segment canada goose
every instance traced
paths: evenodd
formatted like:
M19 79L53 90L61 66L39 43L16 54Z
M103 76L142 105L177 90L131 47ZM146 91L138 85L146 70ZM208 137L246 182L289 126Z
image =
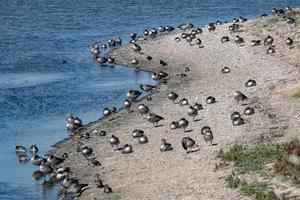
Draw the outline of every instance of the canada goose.
M189 113L187 114L193 118L193 121L198 114L198 110L196 109L192 106L191 105L188 109L187 113Z
M144 135L144 131L139 129L134 129L132 132L132 137L134 138L138 138L143 136Z
M185 98L184 98L180 100L179 103L180 106L184 106L189 105L189 103L187 99Z
M113 135L109 138L109 142L114 150L114 151L118 150L118 146L120 143L119 138Z
M179 95L173 92L170 92L168 95L169 100L173 101L174 104L175 102L175 101L178 97Z
M122 155L123 154L127 154L132 153L132 146L128 144L125 144L123 148L121 150Z
M202 104L198 103L195 103L193 106L193 108L199 111L199 110L203 110L204 109Z
M216 101L215 97L210 96L206 98L206 102L207 104L211 104L216 103Z
M230 68L226 66L224 68L223 67L221 71L223 75L224 74L230 73Z
M235 99L237 102L238 103L247 99L247 98L243 93L239 91L235 91L233 95Z
M192 151L189 149L192 149L196 147L198 147L193 139L189 137L184 137L183 139L182 137L181 144L182 142L182 146L186 151L186 153L190 153Z
M159 122L159 121L164 120L164 118L158 115L151 113L147 113L146 118L148 121L148 122L152 123L154 127L157 127Z
M166 142L166 139L162 138L161 140L160 149L161 152L169 151L173 150L172 145L171 144Z
M15 146L15 152L18 154L26 153L27 150L26 149L24 146L18 145L19 146Z
M181 118L178 122L178 126L179 128L183 128L185 133L186 130L186 128L189 124L189 121L184 118Z
M256 86L256 81L251 79L249 79L245 84L246 87L251 87Z
M147 136L143 135L144 136L139 137L139 142L140 144L144 144L148 143L148 139Z
M142 104L141 103L138 107L138 110L144 119L144 115L146 115L150 110L146 105Z
M245 116L246 115L250 115L254 114L254 108L250 107L246 107L244 111Z
M286 42L286 43L289 47L291 49L293 44L293 40L289 37L288 37L285 42Z

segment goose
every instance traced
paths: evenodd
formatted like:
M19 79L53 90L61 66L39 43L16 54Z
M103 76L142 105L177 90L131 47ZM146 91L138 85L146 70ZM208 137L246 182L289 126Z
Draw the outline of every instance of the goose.
M89 159L87 158L93 154L93 149L86 146L85 146L81 149L81 154L87 159Z
M115 42L115 46L122 46L122 39L119 37L118 37L113 41Z
M208 131L206 131L203 135L204 139L206 143L209 142L210 142L210 145L212 145L213 139L214 138L212 132Z
M105 56L98 56L97 58L97 62L102 65L106 63L108 60Z
M195 118L198 114L198 110L196 109L192 106L190 106L187 112L189 116L191 116L195 122L194 118L195 120Z
M144 136L139 137L139 142L140 144L144 144L148 143L148 139L147 136L143 135Z
M188 149L194 149L192 148L198 147L193 139L189 137L185 137L181 139L182 146L184 149L185 151L186 149L186 153L190 153L192 151Z
M91 187L87 184L74 183L70 185L67 189L67 190L69 194L73 194L77 196L75 197L79 197L82 193L83 192Z
M268 45L272 45L274 41L273 36L272 38L269 34L264 40L264 44L265 46Z
M195 42L197 46L198 44L199 48L200 48L204 47L202 46L202 42L200 38L197 38Z
M179 95L173 92L170 92L168 95L169 100L173 101L173 103L174 105L175 101L179 96Z
M159 25L158 30L161 34L165 32L166 32L166 28L164 26L160 26Z
M228 36L223 36L221 39L222 44L226 42L229 42L230 41Z
M270 46L267 50L267 52L265 53L270 54L274 54L275 53L275 49L274 48Z
M152 57L148 55L148 56L145 58L149 61L153 59Z
M210 96L206 98L206 102L207 104L211 104L216 103L216 101L215 97Z
M32 174L32 178L37 181L42 180L43 179L45 175L42 171L38 170L34 171Z
M53 172L53 168L51 167L47 161L43 160L42 161L39 167L39 170L44 173L45 177L47 175L49 175Z
M128 144L125 144L122 149L121 152L123 154L128 154L132 153L132 146Z
M230 68L226 66L224 68L223 67L221 71L223 75L224 74L230 73Z
M251 46L257 46L261 44L261 40L252 40L251 42Z
M286 42L286 43L289 47L291 49L293 44L293 40L289 37L288 37L285 42Z
M167 63L165 61L161 60L160 61L160 65L165 66L167 66ZM160 76L165 77L165 76L160 74Z
M182 33L181 36L182 39L185 39L190 35L186 33Z
M242 92L238 91L235 91L233 95L238 104L242 101L246 100L247 99L247 95L246 97Z
M133 51L139 53L141 50L141 48L138 44L134 43L133 43L132 47Z
M145 29L143 33L146 38L149 34L149 31Z
M256 86L256 81L251 79L249 79L245 84L246 87L251 87Z
M130 36L131 40L135 40L137 38L137 34L133 32L133 33L130 34Z
M254 112L254 108L250 107L246 107L244 111L245 116L246 115L250 115L254 114L255 110Z
M152 90L156 88L155 86L147 84L141 84L140 87L141 90L145 92L149 95L151 94Z
M96 178L97 178L95 181L96 187L99 188L103 188L104 187L103 182L100 178L99 174L96 174Z
M118 146L120 143L119 138L113 135L109 138L109 142L114 150L114 151L118 150Z
M215 31L216 27L214 24L215 23L210 23L208 26L208 31L210 32Z
M237 45L242 46L240 45L244 43L244 39L241 37L237 35L234 40L234 41Z
M132 61L131 59L131 64L134 65L138 65L139 61L137 59L133 59Z
M138 110L144 119L144 115L146 115L150 110L146 105L142 104L141 103L138 107Z
M60 164L64 161L64 159L57 157L51 154L47 159L47 163L54 168L56 168L54 167Z
M241 125L245 123L243 118L239 117L237 117L233 119L232 122L233 126L237 126Z
M31 156L31 160L30 158L32 164L36 166L40 166L40 165L42 161L44 159L36 154L34 154L32 158Z
M175 30L176 29L172 26L168 26L170 25L166 26L165 27L166 32L170 33L171 32Z
M198 103L195 103L193 106L193 108L199 111L199 110L203 110L204 109L202 104Z
M131 105L131 101L129 99L125 99L125 101L123 103L124 108L129 112L132 104Z
M104 186L104 193L112 193L113 192L111 188L106 184Z
M29 159L27 155L26 154L22 154L18 156L19 162L27 162Z
M16 145L18 146L15 146L15 152L18 154L22 154L27 152L25 151L27 151L25 147L20 145Z
M132 137L134 138L138 138L143 136L144 135L144 131L139 129L134 129L132 132Z
M189 103L187 99L185 98L184 98L180 100L179 103L180 106L184 106L189 105Z
M192 41L192 37L191 36L187 36L186 39L186 40L189 44L191 47L192 43L191 45Z
M181 24L177 27L181 30L184 31L188 29L192 29L194 26L192 23L188 22Z
M170 125L171 130L173 130L179 128L179 126L178 122L174 121L172 121Z
M210 127L209 126L205 126L201 128L201 134L203 135L207 133L208 132L212 132Z
M291 26L289 25L294 24L296 27L295 20L295 19L291 17L288 17L287 20L288 25Z
M237 111L236 111L232 113L231 116L231 120L234 120L236 118L240 118L241 116L241 114Z
M184 118L181 118L178 122L178 126L179 128L183 128L185 133L186 130L186 128L189 124L189 121Z
M111 114L111 110L110 109L106 107L106 108L103 109L103 115L106 117L110 115Z
M157 127L159 122L159 121L164 120L164 118L158 115L151 113L147 113L146 118L148 121L148 122L152 123L154 127Z
M197 28L196 31L198 34L203 33L203 30L201 28Z
M135 101L142 93L140 91L134 90L129 90L127 94L127 98L130 100Z
M34 144L35 145L31 145L29 149L31 150L29 151L33 154L36 154L38 151L38 147Z
M176 37L175 40L177 43L181 41L182 40L178 37Z
M89 161L89 165L96 166L101 166L101 163L97 160L95 159L97 158L89 158L88 161Z
M111 64L113 64L115 60L114 58L110 57L108 57L107 62Z
M160 149L161 152L164 152L173 150L172 145L171 144L166 142L166 139L162 138L161 140Z

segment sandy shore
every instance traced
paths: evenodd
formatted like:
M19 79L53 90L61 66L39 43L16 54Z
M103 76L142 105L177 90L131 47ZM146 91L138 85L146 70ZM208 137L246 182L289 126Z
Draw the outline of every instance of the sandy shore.
M91 188L81 194L80 199L180 199L203 199L210 200L233 199L252 199L241 194L239 190L228 189L223 178L232 172L230 165L215 171L215 166L220 162L216 157L218 151L222 148L227 148L234 143L255 145L259 136L263 134L272 136L277 134L281 137L273 137L276 142L285 141L298 136L300 104L297 99L290 98L290 92L299 86L299 59L300 51L298 47L291 49L284 45L285 38L274 36L276 47L281 50L273 55L267 55L265 46L250 47L250 41L257 38L250 29L254 22L247 22L242 29L247 31L236 33L229 33L228 28L229 24L218 26L215 32L210 34L205 27L203 33L197 36L202 40L204 47L199 49L196 45L190 46L187 42L183 41L176 43L174 39L182 33L169 35L141 43L142 54L133 53L130 44L112 52L111 56L115 58L117 64L133 67L130 63L133 58L137 58L140 62L139 67L144 70L156 72L163 70L169 74L168 83L159 85L152 96L153 100L140 102L133 105L134 112L129 113L124 110L108 117L86 125L86 131L91 133L91 138L86 140L73 137L57 145L55 153L59 155L66 152L69 156L63 164L69 166L76 176L81 182L90 184ZM246 122L243 126L233 127L230 118L231 112L236 111L243 112L245 106L237 105L233 97L234 90L240 90L249 97L248 103L255 108L256 113L251 116L244 116ZM200 103L204 106L198 117L199 121L194 122L187 114L187 107L174 104L168 100L167 95L170 90L180 94L179 99L187 98L191 104ZM147 105L151 111L164 117L161 126L155 128L138 114L137 107L141 102ZM87 162L82 155L76 152L76 144L79 140L94 150L96 158L101 162L102 166L96 167L88 166ZM128 155L113 151L106 139L113 134L119 137L121 144L132 144L134 152ZM185 136L191 136L200 147L200 151L187 155L181 146L181 139ZM214 141L218 145L212 146L207 145L199 131L204 125L210 126L215 137ZM182 129L170 130L170 123L183 117L190 121L189 132L184 133ZM105 194L102 189L97 189L94 184L95 174L99 174L104 181L112 187L114 193ZM133 129L143 129L150 143L142 145L130 136ZM174 146L174 150L169 152L161 153L159 147L162 137ZM235 35L239 35L245 39L245 45L239 47L233 42ZM254 79L257 83L256 87L246 88L244 84L248 79ZM101 137L92 134L93 130L107 130L107 136ZM207 96L214 96L218 102L209 105L204 102ZM230 74L222 74L221 69L226 66L232 70ZM226 35L230 37L230 42L222 44L221 37ZM300 43L299 28L295 40L296 46ZM169 65L163 67L159 63L160 58ZM286 60L284 54L297 55ZM151 61L146 60L147 55L154 57ZM187 77L181 77L180 73L187 73ZM185 67L189 67L190 71L185 72ZM262 34L260 40L267 35ZM270 118L270 113L276 115Z

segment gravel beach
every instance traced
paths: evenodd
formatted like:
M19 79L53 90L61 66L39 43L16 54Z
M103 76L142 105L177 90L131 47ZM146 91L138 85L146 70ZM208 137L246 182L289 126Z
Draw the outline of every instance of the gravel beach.
M145 99L133 104L131 113L121 109L116 113L86 125L82 131L57 144L53 151L56 155L69 154L63 165L69 166L80 182L90 184L90 188L81 194L78 199L141 199L160 199L164 200L169 199L192 200L252 199L252 197L242 195L240 191L227 188L224 178L232 172L232 166L228 165L219 169L215 168L220 164L217 154L221 148L226 149L235 143L242 144L255 145L260 135L280 135L280 137L273 137L275 142L282 142L299 136L299 115L300 107L299 100L290 97L291 93L299 87L300 47L299 25L292 32L284 31L276 36L274 32L275 54L266 54L267 47L263 45L252 47L250 44L253 39L264 39L267 35L272 33L262 31L259 36L256 32L259 19L240 23L243 31L236 33L230 33L228 29L229 24L219 25L213 33L204 28L202 33L196 36L202 40L203 48L199 48L194 42L190 45L185 41L175 42L175 37L180 37L181 33L165 35L152 40L138 42L142 49L140 54L133 52L131 43L111 52L110 56L115 59L116 64L132 67L131 60L135 58L139 60L139 69L154 72L164 71L168 73L167 83L159 83L153 93L151 102ZM178 100L184 98L188 99L190 105L201 103L205 109L199 111L195 121L187 114L188 106L179 106L168 99L168 92L175 92L179 95ZM90 166L84 157L76 151L76 145L79 140L89 147L93 148L95 157L103 165L99 166ZM149 107L151 112L164 117L157 128L143 118L137 110L137 106L142 103ZM114 151L107 140L112 134L120 138L120 144L130 144L133 148L133 153L126 155L118 151ZM231 113L235 111L243 112L247 106L255 107L255 115L243 116L245 124L238 126L233 126L230 117ZM187 154L181 145L181 139L186 136L193 138L200 147L199 151ZM204 141L201 131L202 126L211 126L215 145L211 146ZM171 121L177 121L183 117L190 121L186 132L181 129L170 130ZM146 144L139 144L138 140L133 138L131 134L134 129L142 129L150 141ZM112 188L113 193L107 194L101 189L95 187L96 173ZM242 91L248 98L244 105L237 104L233 96L235 90ZM162 137L173 145L173 151L165 152L160 152L159 148ZM291 33L294 39L295 47L291 49L285 44L285 38ZM235 44L233 38L237 35L244 37L245 43L240 46ZM248 79L254 79L258 84L254 87L244 87ZM210 96L216 97L216 104L206 104L206 98ZM91 136L87 139L80 139L80 133L89 132ZM107 136L99 136L93 133L94 130L107 132ZM230 73L222 74L221 70L226 66L230 68ZM220 42L223 36L229 36L230 41L224 43ZM168 64L162 67L160 60ZM146 56L151 56L153 60L147 60ZM279 27L285 30L285 24ZM278 189L279 193L286 191ZM188 67L189 71L184 70Z

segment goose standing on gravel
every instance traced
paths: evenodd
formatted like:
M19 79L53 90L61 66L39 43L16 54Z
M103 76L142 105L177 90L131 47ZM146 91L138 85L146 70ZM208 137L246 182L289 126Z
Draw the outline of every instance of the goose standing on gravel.
M226 66L224 68L223 67L221 71L223 75L224 74L230 73L230 68Z
M267 49L267 52L265 53L270 54L274 54L275 53L275 49L271 46Z
M235 117L232 121L233 126L239 126L245 123L243 118L241 117Z
M272 38L269 34L264 40L264 44L265 46L270 45L272 45L274 41L273 36Z
M202 46L202 42L200 38L197 38L195 42L195 44L199 46L199 48L200 48L204 47Z
M88 159L88 157L92 155L93 151L93 149L86 146L83 146L81 150L81 154L87 159Z
M221 39L222 44L226 42L229 42L230 40L228 36L223 36Z
M147 84L141 84L140 87L141 90L145 92L149 95L151 95L152 90L156 88L155 86Z
M132 59L131 62L132 65L138 65L139 63L138 59Z
M123 103L124 109L126 109L129 113L132 103L131 105L131 101L127 99L125 99L125 101Z
M195 118L198 114L198 110L196 109L192 106L191 105L188 109L187 114L188 112L188 115L192 117L195 122Z
M152 123L154 127L157 127L159 122L162 120L164 120L164 118L158 115L151 113L147 113L146 118L148 121L148 122Z
M240 45L244 43L244 39L241 37L237 35L234 40L234 41L238 46L242 46Z
M215 23L210 23L208 26L208 31L210 32L215 31L216 27L214 24Z
M185 137L184 138L183 137L181 141L182 145L182 147L183 147L185 151L186 149L186 153L190 153L192 150L189 149L195 149L193 148L198 147L193 139L189 137Z
M286 43L289 47L291 49L293 44L293 40L289 37L288 37L285 42L286 42Z
M131 40L135 40L137 38L137 34L133 32L133 33L130 34L130 38Z
M252 79L249 79L245 84L246 87L251 87L256 86L256 81Z
M235 118L240 118L241 116L241 114L237 111L236 111L232 113L231 116L231 120L233 120Z
M112 187L109 187L106 183L104 186L104 193L113 193L113 192L111 188Z
M132 146L128 144L125 144L121 150L121 153L124 154L128 154L132 153Z
M166 142L166 139L162 138L161 140L160 149L161 152L164 152L173 150L172 145L171 144Z
M185 98L184 98L180 100L179 103L180 106L184 106L189 105L189 103L187 99Z
M143 136L144 135L144 131L139 129L134 129L132 132L132 137L134 138L138 138Z
M208 132L212 132L210 127L209 126L205 126L201 128L201 134L203 135Z
M173 101L173 105L174 104L176 100L179 96L179 95L173 92L170 92L168 95L169 100Z
M242 101L246 100L247 98L247 96L243 94L243 93L239 91L235 91L233 95L238 104Z
M172 121L170 125L170 129L173 130L179 128L179 123L175 121Z
M146 105L142 104L141 103L138 107L138 110L144 119L144 115L146 115L150 110Z
M251 46L257 46L261 44L261 40L252 40L251 42Z
M118 150L118 146L120 143L119 138L113 135L109 138L109 142L114 150L114 151Z
M186 23L181 24L177 27L182 31L184 31L188 29L192 29L194 26L192 23L188 22Z
M250 115L254 114L255 110L254 112L254 108L250 107L246 107L244 111L245 116L246 115Z
M208 143L209 142L211 146L213 143L213 137L214 139L213 134L211 131L206 131L203 135L205 142Z
M108 116L111 114L111 110L110 109L106 107L106 108L103 109L103 116L107 117Z
M140 91L134 90L129 90L127 94L127 98L133 101L135 101L142 93Z
M185 132L188 125L189 125L189 121L184 118L181 118L178 122L178 126L179 128L183 128L184 132Z
M143 135L140 137L139 138L139 142L140 144L144 144L148 143L148 140L147 136Z
M216 101L215 97L210 96L206 98L206 102L207 104L211 104L216 103Z
M176 37L175 40L177 43L181 41L182 40L178 37Z
M135 42L132 46L133 51L139 53L140 53L141 49L141 47L137 44Z
M197 111L202 110L204 109L202 104L198 103L195 103L193 106L193 108L197 110Z
M187 36L186 39L186 40L189 44L191 46L193 45L191 44L193 39L192 40L191 36Z

